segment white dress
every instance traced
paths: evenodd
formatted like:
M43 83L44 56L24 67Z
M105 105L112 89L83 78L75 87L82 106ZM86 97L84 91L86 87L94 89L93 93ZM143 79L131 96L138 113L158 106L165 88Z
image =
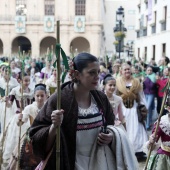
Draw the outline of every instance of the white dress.
M143 144L147 142L148 138L147 133L145 129L143 124L138 121L137 108L138 105L136 101L134 101L134 104L132 108L126 108L124 105L123 109L123 113L125 117L126 123L126 125L127 135L133 147L135 152L142 152L143 150ZM140 103L146 106L146 102L145 97L143 91L139 91ZM126 85L129 86L131 86L131 84Z
M30 83L29 87L32 89L34 89L36 84L35 70L35 68L31 68L30 73Z
M15 112L17 108L16 107L16 103L14 102L12 106L13 107L7 108L6 109L6 115L5 126L6 128L11 118L14 114L14 110ZM3 98L1 98L0 103L1 114L0 115L1 131L2 133L3 131L4 124L5 110L5 99ZM14 88L19 85L19 84L15 78L11 77L9 82L8 85L8 90L9 92ZM3 77L0 80L0 88L1 88L6 91L5 92L6 94L7 90L6 92L7 84L7 83Z
M18 143L19 135L19 126L17 126L18 116L19 115L14 113L14 115L12 116L7 129L4 145L4 149L3 158L4 162L8 162L13 151ZM26 107L33 98L34 94L33 95L33 91L28 92L30 93L24 93L23 96L23 101L24 107L26 110L27 111L22 111L22 113L28 113L27 108L28 107ZM14 95L17 101L21 101L20 85L15 88L14 87L10 93L10 95ZM30 125L29 121L22 126L21 127L21 138L23 135L26 131ZM20 110L18 107L16 112L19 112Z
M83 109L79 107L78 112L77 132L76 141L76 155L75 170L88 170L89 168L89 164L91 152L93 144L99 133L102 125L103 125L101 112L100 114L99 111L99 110L95 101L92 98L91 102L91 106L87 109Z
M42 68L41 73L44 73L49 79L52 74L53 65L52 67L51 65L50 70L51 71L47 71L47 67ZM45 78L46 78L46 77L45 76Z
M119 104L120 106L123 110L124 104L123 106L123 101L121 97L114 94L112 95L113 97L112 98L108 98L111 105L113 109L113 112L115 116L115 119L116 121L119 120L122 122L124 119L124 115L120 115L124 113L119 113Z

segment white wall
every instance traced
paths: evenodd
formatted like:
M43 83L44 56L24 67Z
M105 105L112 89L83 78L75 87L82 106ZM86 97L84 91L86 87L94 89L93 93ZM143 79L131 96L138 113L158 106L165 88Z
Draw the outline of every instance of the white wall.
M153 4L152 13L152 20L148 22L148 23L147 27L148 31L147 37L141 37L136 39L135 48L136 48L135 53L136 51L136 56L138 56L138 50L136 49L140 48L140 57L143 57L144 55L144 47L147 47L147 61L149 61L153 56L153 45L155 45L156 46L155 59L158 63L159 60L162 56L162 44L166 43L166 56L170 57L170 52L169 48L170 44L170 1L168 0L158 0L156 6L153 1L152 4ZM138 20L141 16L142 14L145 16L148 14L148 10L146 10L144 2L142 0L141 9L141 13L138 13L136 20L136 29L139 29L139 24ZM166 31L161 31L161 27L160 20L162 20L164 16L164 6L167 6L167 24ZM157 11L156 31L156 33L154 34L151 33L151 28L150 23L151 25L154 21L154 11ZM145 18L147 17L143 17Z

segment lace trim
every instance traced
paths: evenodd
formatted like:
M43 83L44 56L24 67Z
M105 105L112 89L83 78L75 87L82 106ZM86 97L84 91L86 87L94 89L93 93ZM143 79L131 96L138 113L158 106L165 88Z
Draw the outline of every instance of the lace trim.
M94 114L99 112L99 110L95 101L92 96L91 98L91 103L90 107L86 109L79 107L78 108L79 113L78 116L86 116L90 114Z
M166 135L170 136L170 121L168 115L168 114L164 116L162 116L160 123L160 125L159 125L161 129Z

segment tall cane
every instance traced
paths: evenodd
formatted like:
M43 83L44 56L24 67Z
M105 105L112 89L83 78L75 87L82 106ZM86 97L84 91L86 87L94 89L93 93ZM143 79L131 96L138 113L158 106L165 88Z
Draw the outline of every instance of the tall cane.
M156 137L158 129L160 123L161 117L163 113L165 102L167 98L168 93L170 85L170 78L169 78L167 83L166 86L166 87L162 103L161 108L161 109L158 119L156 127L154 134L154 139ZM154 144L153 142L150 146L149 151L146 162L144 169L145 170L147 170L147 168L151 154L151 153L153 149Z
M5 138L6 133L5 129L6 125L6 119L7 105L7 100L5 103L5 111L3 123L4 123L3 128L2 144L1 152L0 159L0 170L1 170L1 167L3 163L3 150ZM6 90L5 99L8 95L8 89L9 81L7 81L7 85Z
M25 51L23 51L23 55L22 58L23 56L22 62L21 75L22 73L21 80L21 101L20 112L22 115L23 105L23 84L24 70L24 62L23 64L24 61ZM16 169L19 170L20 168L19 160L20 158L20 146L21 132L21 119L19 122L19 130L18 145L18 159Z
M60 80L60 50L58 50L58 52L57 57L58 55L57 64L57 110L60 110L61 108L61 95ZM60 170L60 127L58 126L56 130L56 170ZM60 44L60 21L57 21L57 44Z

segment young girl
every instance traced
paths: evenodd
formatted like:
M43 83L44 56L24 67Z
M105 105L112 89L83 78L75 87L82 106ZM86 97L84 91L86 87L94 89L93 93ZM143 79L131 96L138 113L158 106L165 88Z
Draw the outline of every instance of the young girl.
M26 130L26 131L21 132L23 133L21 136L26 133L22 139L21 144L22 148L20 158L20 168L22 169L24 168L32 170L36 167L40 160L32 154L33 153L28 151L31 151L27 149L30 145L29 141L29 137L28 135L29 129L28 129L32 124L35 118L40 110L43 106L47 98L46 87L44 84L38 84L35 86L34 93L35 102L25 107L25 108L21 114L16 115L17 117L17 121L15 126L17 127L18 124L22 124L22 128ZM16 163L17 163L16 161L18 157L18 146L16 146L16 148L13 152L9 165L10 169L15 169Z
M6 108L6 113L5 112L5 96L9 94L12 89L19 85L19 84L16 79L11 76L10 77L9 68L5 66L5 67L2 68L2 78L0 78L0 88L1 92L0 107L2 110L1 114L0 114L1 130L3 133L4 131L4 118L5 114L6 114L5 125L6 126L7 126L11 118L14 114L13 109L17 109L16 108L15 102L10 108ZM7 90L7 82L8 84L8 93Z
M123 124L125 127L125 119L123 115L122 109L123 105L122 98L114 94L115 89L116 85L116 80L109 74L105 76L103 82L104 87L104 91L108 98L111 104L113 109L113 113L115 114L115 125L118 125Z
M154 135L157 123L155 123L154 128L152 132L152 134L149 139L149 140L144 147L144 148L147 153L147 149L149 149L152 143L154 145L153 149L157 148L157 150L156 154L155 154L153 159L150 161L149 162L148 166L149 170L169 170L170 168L170 113L168 113L168 114L161 117L161 119L156 136L156 138L154 138ZM159 139L161 139L161 143L157 141L159 141ZM170 108L167 109L170 111Z
M25 72L24 77L20 77L23 79L23 95L22 97L21 90L21 85L17 86L18 87L13 88L9 95L9 96L7 99L7 106L10 107L11 107L14 101L16 102L17 109L12 111L14 112L12 113L17 113L15 114L21 113L21 102L22 104L22 109L26 108L25 107L33 102L34 93L29 87L30 82L30 78L28 74L27 75ZM13 150L15 150L14 149L18 142L19 134L19 127L16 127L16 115L14 114L11 118L9 125L7 129L6 134L4 146L4 150L3 157L4 162L8 162ZM21 129L21 134L27 130L23 128L22 128Z

